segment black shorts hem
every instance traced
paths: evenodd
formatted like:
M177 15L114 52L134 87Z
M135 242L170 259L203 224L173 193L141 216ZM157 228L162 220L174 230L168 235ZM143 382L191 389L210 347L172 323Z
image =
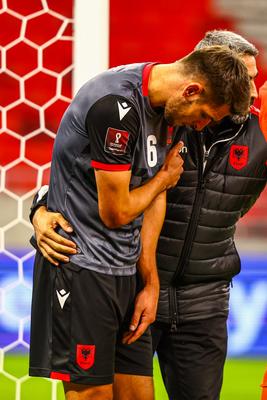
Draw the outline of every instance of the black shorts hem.
M133 370L132 368L126 369L128 368L123 368L123 370L119 370L119 368L118 368L116 369L115 370L115 375L116 373L123 374L131 375L142 376L148 376L153 377L153 369L137 370Z
M94 386L112 384L114 380L112 375L108 376L85 376L77 375L70 373L66 371L62 372L63 371L58 371L59 373L68 374L70 375L70 383L79 384L90 385ZM51 378L51 370L44 369L40 368L30 368L29 371L29 376L53 379L53 380L57 378ZM52 371L55 372L57 371Z

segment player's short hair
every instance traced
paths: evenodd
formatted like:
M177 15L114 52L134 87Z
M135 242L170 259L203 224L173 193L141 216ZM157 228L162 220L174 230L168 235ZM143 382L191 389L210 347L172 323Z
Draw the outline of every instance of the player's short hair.
M224 46L212 46L194 51L181 60L185 75L190 76L190 79L197 80L204 83L204 91L199 101L208 102L216 106L228 105L232 114L246 115L248 111L250 103L250 81L247 68L237 53Z
M213 30L206 32L204 38L196 45L195 50L197 50L216 45L221 45L226 46L240 55L250 55L256 57L259 52L257 48L251 43L240 35L234 32L226 30Z

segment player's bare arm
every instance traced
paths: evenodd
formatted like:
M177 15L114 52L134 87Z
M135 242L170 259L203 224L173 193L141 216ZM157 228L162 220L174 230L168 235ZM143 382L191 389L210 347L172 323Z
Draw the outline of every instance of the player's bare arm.
M129 187L131 175L131 171L114 172L99 170L95 170L95 172L98 194L99 213L103 222L107 227L112 229L128 223L135 219L139 215L144 212L157 195L167 189L176 185L183 171L183 160L179 153L184 144L179 142L168 154L162 167L158 173L149 181L144 185L130 191Z
M131 344L139 338L143 334L150 324L154 322L156 316L156 312L159 293L159 284L156 261L156 249L158 240L165 216L166 206L166 191L159 194L156 198L146 210L144 214L144 219L141 231L142 250L138 264L138 270L144 283L144 287L136 297L134 313L133 314L128 333L127 331L122 341L127 344Z

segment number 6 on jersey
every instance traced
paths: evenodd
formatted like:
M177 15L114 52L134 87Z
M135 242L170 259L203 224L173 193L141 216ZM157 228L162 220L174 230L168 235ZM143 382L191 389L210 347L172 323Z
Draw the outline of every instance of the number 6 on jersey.
M155 135L149 135L147 138L147 159L149 167L153 167L156 166L157 162L157 148L156 150L157 139Z

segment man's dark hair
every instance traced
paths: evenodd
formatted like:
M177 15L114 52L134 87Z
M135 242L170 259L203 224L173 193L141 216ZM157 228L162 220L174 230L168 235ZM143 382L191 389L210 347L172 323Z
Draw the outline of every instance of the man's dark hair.
M257 56L259 52L257 48L251 43L240 35L234 32L226 30L213 30L207 32L202 40L196 45L195 50L197 50L205 48L216 45L226 46L240 55L249 55L255 57Z
M205 82L206 90L202 96L202 100L209 102L216 106L228 105L232 114L246 115L248 111L250 103L250 81L247 68L241 59L236 53L225 46L209 46L211 47L196 50L181 60L184 68L184 73L194 79Z

